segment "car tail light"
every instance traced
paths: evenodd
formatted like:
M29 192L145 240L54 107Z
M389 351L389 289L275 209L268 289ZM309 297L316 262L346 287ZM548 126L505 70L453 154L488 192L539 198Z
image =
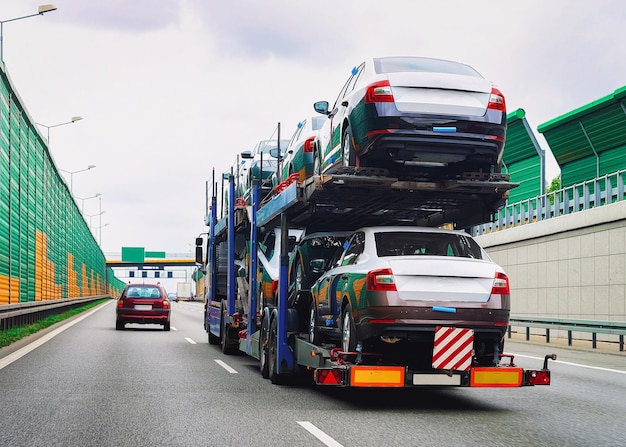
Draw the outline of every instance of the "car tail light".
M504 95L496 88L492 88L488 106L488 109L499 110L506 112L506 107Z
M367 273L366 282L366 289L369 291L397 291L394 279L392 270L388 268L371 271Z
M315 137L313 136L305 140L304 145L304 152L306 153L310 153L314 151L314 145Z
M379 81L369 85L366 90L365 97L365 103L390 102L394 102L394 99L389 82L390 81L384 80L383 81Z
M162 305L163 308L169 308L170 304L171 303L167 300L163 300Z
M510 295L510 290L509 281L507 275L501 272L496 272L494 282L492 287L491 294Z
M550 370L540 370L538 371L529 371L528 378L528 383L531 385L550 385Z
M123 306L123 299L120 298L117 302L117 306L118 308L122 308Z
M271 285L271 295L274 296L275 296L278 289L279 282L277 281L279 280L272 280Z

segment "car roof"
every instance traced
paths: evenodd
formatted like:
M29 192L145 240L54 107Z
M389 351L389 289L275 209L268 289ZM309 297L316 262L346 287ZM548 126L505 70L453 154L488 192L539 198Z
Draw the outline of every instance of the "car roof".
M433 227L407 226L374 226L372 227L363 227L358 229L353 232L362 231L368 233L393 232L403 231L404 232L415 232L430 233L455 234L460 235L471 236L464 231L460 230L451 230Z

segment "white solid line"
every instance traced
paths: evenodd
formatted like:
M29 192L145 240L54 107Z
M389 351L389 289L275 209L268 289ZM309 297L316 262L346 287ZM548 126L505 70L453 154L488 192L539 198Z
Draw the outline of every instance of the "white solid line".
M235 374L239 373L234 369L221 360L217 359L215 359L216 364L217 363L230 373Z
M608 372L612 372L622 374L626 374L626 371L606 368L587 365L569 362L562 361L558 360L552 360L549 362L553 362L566 365L579 367L584 368L591 369ZM540 357L530 356L519 354L513 354L514 356L527 358L532 359L541 360L545 360Z
M307 421L297 421L297 423L314 436L319 440L325 445L329 447L343 447L343 446L314 425Z
M8 355L0 360L0 369L2 369L50 340L67 329L68 329L79 322L88 317L113 301L110 301L101 305L81 316L61 326L24 347Z
M189 343L194 345L197 344L194 340L188 337L185 337L185 341L186 339Z

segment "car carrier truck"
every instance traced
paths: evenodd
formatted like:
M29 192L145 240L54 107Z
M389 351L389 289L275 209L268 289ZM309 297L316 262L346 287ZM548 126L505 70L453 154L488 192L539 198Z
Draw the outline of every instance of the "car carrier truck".
M438 182L408 182L383 176L348 171L330 175L316 175L301 183L293 176L282 182L274 196L259 203L258 182L254 180L250 201L235 197L234 175L228 174L228 204L225 216L217 218L217 186L214 180L210 211L204 223L210 228L205 237L196 238L196 260L206 272L204 325L210 344L219 344L225 354L241 351L257 359L262 376L277 384L308 370L316 384L346 387L411 387L415 386L514 387L550 384L549 360L557 357L548 354L540 368L533 370L516 367L513 356L496 350L492 364L488 365L474 361L459 369L433 363L427 368L414 370L396 354L394 362L386 363L382 352L345 351L337 346L311 342L300 322L307 319L288 300L289 267L288 236L290 228L304 229L305 235L315 231L354 230L359 227L381 225L409 225L437 227L447 225L463 228L486 221L503 206L509 190L517 186L501 173L491 178L449 180ZM279 227L282 231L279 279L272 283L273 300L260 293L258 257L259 235ZM435 339L433 334L433 348L428 355L433 356ZM472 354L475 346L465 348Z

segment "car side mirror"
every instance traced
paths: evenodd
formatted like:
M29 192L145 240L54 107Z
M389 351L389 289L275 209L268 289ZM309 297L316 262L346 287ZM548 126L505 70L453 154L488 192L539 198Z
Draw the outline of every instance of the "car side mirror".
M314 108L316 112L324 115L328 115L329 113L329 105L328 101L319 101L314 103Z
M272 149L269 151L269 155L274 158L279 158L280 154L279 150L276 147L275 149Z
M309 265L311 269L312 272L317 274L325 271L326 265L326 260L324 259L314 259L310 261Z
M201 245L195 247L195 262L201 264L203 264L203 250Z

